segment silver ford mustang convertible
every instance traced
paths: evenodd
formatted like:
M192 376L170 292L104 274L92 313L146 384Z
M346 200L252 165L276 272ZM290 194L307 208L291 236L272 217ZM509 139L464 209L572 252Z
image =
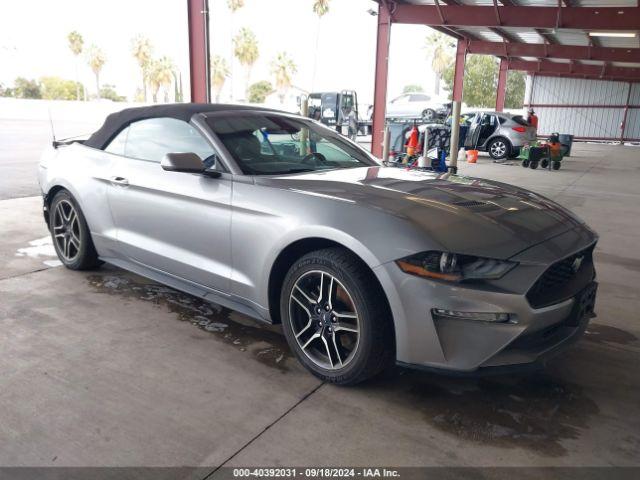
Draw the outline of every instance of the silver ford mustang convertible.
M258 108L203 104L181 104L128 109L108 116L103 126L85 141L57 142L43 154L38 175L44 198L44 214L60 259L71 270L91 269L104 261L269 323L281 323L291 349L306 368L325 381L350 385L370 377L391 364L464 373L538 365L580 336L593 315L596 287L592 255L598 236L577 217L555 203L530 191L486 180L385 167L363 149L320 124L298 116Z

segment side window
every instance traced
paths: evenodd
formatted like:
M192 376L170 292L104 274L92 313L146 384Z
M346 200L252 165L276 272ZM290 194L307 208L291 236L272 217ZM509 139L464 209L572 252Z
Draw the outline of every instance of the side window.
M412 94L410 97L410 101L414 102L425 101L429 101L430 99L431 98L427 95L423 94Z
M118 134L109 144L104 150L106 152L118 155L124 155L126 142L129 131L129 127L127 127Z
M154 119L141 120L131 124L128 129L129 130L124 151L125 156L149 161L160 162L166 153L189 152L195 153L211 168L216 154L213 149L205 139L193 126L181 120L170 118L152 118Z

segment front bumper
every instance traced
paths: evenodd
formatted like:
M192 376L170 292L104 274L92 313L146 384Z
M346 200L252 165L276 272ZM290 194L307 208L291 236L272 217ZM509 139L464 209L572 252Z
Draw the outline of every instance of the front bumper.
M560 352L581 336L593 314L597 284L592 281L573 297L552 305L537 309L531 307L524 294L483 290L465 285L431 281L406 274L399 269L395 263L391 262L377 267L376 272L388 295L393 313L396 330L397 362L402 365L461 373L477 372L481 370L516 366L521 367L543 362ZM435 317L431 313L432 307L467 312L490 312L510 314L515 321L508 323L495 323L464 319Z

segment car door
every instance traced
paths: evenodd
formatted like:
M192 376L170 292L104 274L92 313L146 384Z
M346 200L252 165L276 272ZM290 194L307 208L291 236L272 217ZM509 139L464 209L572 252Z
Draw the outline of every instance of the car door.
M161 158L168 152L195 152L212 168L221 168L215 150L195 126L181 120L169 118L152 118L133 123L121 135L125 136L123 154L113 169L108 197L116 228L118 247L125 259L187 280L217 291L228 292L231 267L230 235L232 176L223 172L218 178L199 174L164 171L160 165Z
M477 146L481 130L481 123L482 113L478 113L471 121L469 125L469 129L466 136L465 141L465 147L472 149L475 149Z
M404 116L409 108L408 95L403 95L398 97L390 102L387 108L387 117L397 117Z

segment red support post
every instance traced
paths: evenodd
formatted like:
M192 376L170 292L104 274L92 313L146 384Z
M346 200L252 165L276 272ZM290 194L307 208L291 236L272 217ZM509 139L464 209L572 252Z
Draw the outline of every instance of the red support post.
M190 65L190 82L191 102L205 103L210 101L209 74L208 15L208 0L187 0L188 8L189 59Z
M504 58L501 58L500 62L498 80L496 99L496 111L501 112L503 111L505 106L506 92L507 83L508 67L508 60Z
M389 10L384 2L380 2L378 10L377 44L376 57L374 95L371 151L374 156L378 157L382 157L382 144L384 135L385 123L389 52L391 17Z
M461 102L463 95L463 87L464 73L468 43L466 40L458 40L457 45L454 75L454 82L452 96L453 101Z

